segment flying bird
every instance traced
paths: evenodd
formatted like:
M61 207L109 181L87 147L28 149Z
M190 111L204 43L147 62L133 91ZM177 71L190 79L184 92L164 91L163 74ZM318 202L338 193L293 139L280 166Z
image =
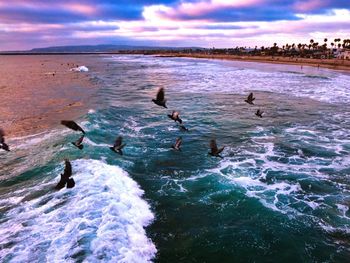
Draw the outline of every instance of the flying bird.
M63 120L62 119L61 124L71 129L77 131L81 131L84 135L85 133L85 131L75 122L71 120Z
M261 118L263 117L263 113L265 113L259 109L258 109L256 113L254 114L257 116Z
M210 147L211 151L208 153L212 156L223 158L220 154L224 149L225 147L218 148L216 142L215 138L214 140L213 138L210 142Z
M164 88L160 88L158 91L156 99L152 99L153 102L157 105L161 106L165 108L167 108L166 103L166 99L163 97L165 97Z
M180 147L182 143L182 137L181 137L177 138L177 139L174 145L172 145L172 148L175 150L181 151L181 148Z
M118 137L117 137L115 142L113 146L114 147L110 147L111 150L115 152L121 154L119 155L123 155L123 154L122 150L126 144L122 144L122 137L120 136Z
M83 134L79 139L74 142L72 142L72 144L81 150L85 147L84 146L82 143L84 139L85 135Z
M65 166L63 174L61 174L61 178L59 182L54 189L59 190L65 187L65 186L68 188L72 188L75 186L75 182L73 178L69 178L72 176L72 167L70 161L67 159L65 159Z
M177 120L181 125L182 123L182 121L179 116L179 112L175 111L173 111L171 115L169 114L168 113L168 117L176 122Z
M254 105L253 101L256 99L253 97L253 93L251 92L245 101L246 102L249 104Z
M4 130L0 128L0 149L2 149L6 151L10 151L9 147L5 142L5 134Z

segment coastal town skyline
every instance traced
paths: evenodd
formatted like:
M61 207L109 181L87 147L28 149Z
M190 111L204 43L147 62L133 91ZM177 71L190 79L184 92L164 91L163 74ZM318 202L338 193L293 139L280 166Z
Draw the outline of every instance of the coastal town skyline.
M186 46L226 48L240 46L254 47L271 46L276 42L280 46L295 43L308 43L311 38L321 43L325 37L331 39L337 38L346 39L350 37L350 4L344 0L330 1L313 0L301 1L250 0L246 1L225 0L177 1L170 0L114 1L107 0L101 1L90 0L84 1L50 1L34 0L30 1L16 0L10 2L0 1L0 34L2 41L0 45L0 51L23 50L52 46L78 45L117 44L129 45L186 47Z

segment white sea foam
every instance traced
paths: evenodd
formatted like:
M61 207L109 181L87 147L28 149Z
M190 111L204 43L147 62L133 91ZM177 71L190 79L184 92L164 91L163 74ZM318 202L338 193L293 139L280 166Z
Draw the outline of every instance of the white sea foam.
M72 68L71 67L70 71L81 72L87 72L90 70L85 66L78 66L80 67Z
M146 235L144 227L150 224L154 218L149 206L142 198L143 192L135 181L131 179L125 171L118 167L109 165L97 160L77 160L72 162L74 177L77 185L72 189L63 189L59 191L52 191L36 199L21 203L6 213L7 220L0 225L0 259L12 262L72 262L77 255L86 262L149 262L155 257L156 247ZM52 188L53 184L44 183L36 187ZM53 181L59 181L59 175Z
M144 71L157 69L158 75L167 74L175 77L174 78L189 80L187 76L191 78L186 85L176 85L179 83L174 82L174 86L168 84L169 89L183 90L184 92L203 93L232 93L245 95L251 91L253 86L254 91L263 91L287 94L297 97L303 97L310 98L314 100L335 103L346 103L350 102L350 94L348 91L348 84L350 80L350 75L326 69L318 69L306 67L301 71L293 65L278 65L278 68L270 64L212 60L184 58L155 58L151 59L140 56L114 56L109 59L119 62L133 62L137 64L147 65ZM227 85L227 79L235 79L235 85ZM188 76L188 72L193 73Z

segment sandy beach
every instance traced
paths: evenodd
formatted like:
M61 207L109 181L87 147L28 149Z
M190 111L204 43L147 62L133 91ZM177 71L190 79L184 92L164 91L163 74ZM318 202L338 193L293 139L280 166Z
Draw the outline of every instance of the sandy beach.
M94 95L96 91L96 87L90 79L91 77L89 72L73 72L69 70L78 65L84 65L90 68L94 63L93 61L95 56L70 56L66 55L56 56L52 55L34 56L19 55L17 56L0 56L0 87L2 102L0 105L0 127L4 128L8 137L32 134L59 125L60 119L73 119L79 117L89 109L94 103Z
M190 54L184 53L169 53L167 54L160 54L157 56L172 57L186 57L197 58L212 59L233 60L237 61L258 62L264 63L285 64L318 67L327 68L337 70L350 71L350 60L328 59L319 59L299 58L283 57L261 56L247 56L225 55L218 55L198 54L194 53Z

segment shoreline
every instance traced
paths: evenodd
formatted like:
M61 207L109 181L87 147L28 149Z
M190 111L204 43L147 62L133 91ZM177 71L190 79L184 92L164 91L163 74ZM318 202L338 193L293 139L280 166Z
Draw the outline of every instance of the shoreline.
M301 58L279 57L274 57L268 56L264 57L258 56L248 56L226 55L219 55L197 54L189 54L181 53L177 54L171 53L166 54L162 53L160 54L155 54L155 56L160 57L179 57L194 58L205 59L228 60L234 61L255 62L261 63L280 64L292 65L309 66L318 68L325 68L335 70L345 71L350 72L350 60L328 59L315 59Z

